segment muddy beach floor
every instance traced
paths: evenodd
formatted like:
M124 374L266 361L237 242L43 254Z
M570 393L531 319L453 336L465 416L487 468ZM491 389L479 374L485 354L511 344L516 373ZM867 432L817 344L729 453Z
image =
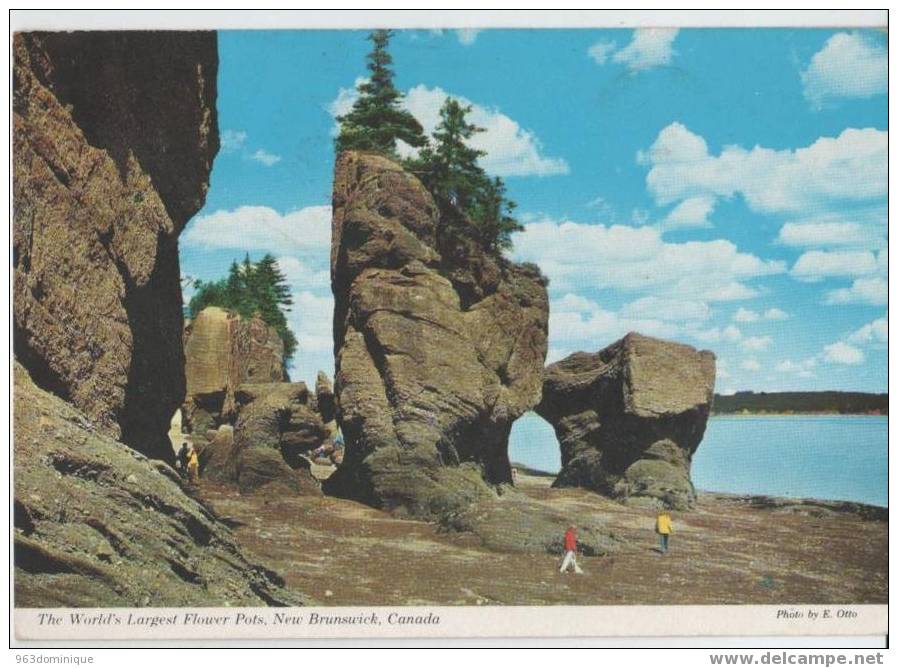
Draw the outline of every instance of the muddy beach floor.
M610 557L578 557L584 575L558 573L559 557L547 554L498 553L484 548L474 534L444 533L426 522L400 519L355 502L327 497L292 497L241 496L235 487L203 481L198 494L231 525L240 545L284 577L288 586L326 605L414 605L667 604L888 603L888 522L814 506L758 507L744 498L703 493L693 513L675 513L669 554L658 553L653 511L627 507L580 489L550 489L551 477L521 474L517 487L530 496L596 516L626 542Z

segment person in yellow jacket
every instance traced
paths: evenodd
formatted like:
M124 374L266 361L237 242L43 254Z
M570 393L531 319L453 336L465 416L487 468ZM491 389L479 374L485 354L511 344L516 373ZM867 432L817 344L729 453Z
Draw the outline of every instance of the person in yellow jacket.
M187 466L188 480L191 484L195 484L198 482L199 474L199 464L197 451L191 447L188 457Z
M669 537L672 532L672 524L670 514L666 511L661 511L658 515L656 521L656 532L659 536L661 554L664 554L668 552Z

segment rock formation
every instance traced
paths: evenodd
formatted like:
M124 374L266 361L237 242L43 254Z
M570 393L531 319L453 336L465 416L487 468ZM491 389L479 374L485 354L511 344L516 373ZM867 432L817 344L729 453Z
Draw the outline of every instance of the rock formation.
M182 410L185 423L194 434L201 435L209 428L216 428L221 422L233 421L235 406L234 392L241 383L264 383L285 381L283 344L275 329L267 325L259 318L244 320L237 315L217 307L207 307L185 326L184 340L186 385L186 399Z
M460 236L451 237L440 227L438 208L422 184L391 161L368 154L347 152L338 157L334 179L331 273L335 300L334 329L336 360L335 394L346 446L344 463L325 484L327 492L420 516L436 516L477 499L494 497L492 485L512 481L506 443L512 422L539 401L546 348L548 305L545 280L533 265L517 265L487 255Z
M226 482L236 482L244 494L260 490L304 494L320 494L320 487L310 472L310 460L307 455L327 438L328 432L317 410L314 399L304 383L267 383L263 384L243 384L236 392L236 423L232 430L225 426L220 427L208 444L203 446L201 457L208 462L203 471L205 475Z
M14 365L14 449L15 471L14 531L15 600L18 607L239 606L302 605L305 599L283 588L282 578L263 567L250 562L242 553L228 528L204 506L186 495L178 475L168 464L147 458L95 428L86 415L60 399L36 387L22 366Z
M535 410L554 427L561 446L562 469L553 485L585 487L619 499L636 499L680 509L690 507L696 495L689 476L692 457L703 436L712 401L715 376L715 356L709 351L698 351L689 346L631 333L595 354L578 352L546 368L542 400Z
M336 416L336 409L335 400L332 383L324 371L319 371L317 375L315 392L319 413L326 424L334 420Z
M182 324L177 237L186 222L204 203L212 161L219 148L216 108L217 47L215 33L183 32L16 33L13 48L13 191L14 353L40 386L73 403L106 432L150 456L171 459L172 453L166 435L171 417L183 400L185 385L181 340Z

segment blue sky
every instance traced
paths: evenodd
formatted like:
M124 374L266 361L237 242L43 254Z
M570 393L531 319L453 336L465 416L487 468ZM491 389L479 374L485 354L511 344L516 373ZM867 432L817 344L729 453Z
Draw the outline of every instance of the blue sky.
M397 85L406 94L405 105L430 130L447 93L474 104L472 119L487 130L476 138L486 170L503 177L527 230L516 236L512 258L537 262L551 279L550 362L577 350L598 350L630 330L686 342L718 353L718 391L816 389L887 391L887 52L885 32L868 30L762 29L398 31L391 44ZM311 382L319 368L333 374L328 270L334 117L350 107L370 44L362 31L219 32L218 110L222 139L206 204L181 236L182 274L209 280L223 275L232 259L274 253L289 276L296 303L289 320L300 342L291 376Z

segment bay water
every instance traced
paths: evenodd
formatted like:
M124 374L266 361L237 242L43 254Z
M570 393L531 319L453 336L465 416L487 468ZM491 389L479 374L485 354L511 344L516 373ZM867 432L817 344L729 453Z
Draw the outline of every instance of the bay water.
M853 501L883 506L888 506L888 418L883 416L838 415L756 415L750 416L715 416L709 420L704 438L693 459L692 478L697 489L721 492ZM552 427L536 414L528 413L514 423L510 440L510 459L533 469L556 473L561 467L559 446Z

